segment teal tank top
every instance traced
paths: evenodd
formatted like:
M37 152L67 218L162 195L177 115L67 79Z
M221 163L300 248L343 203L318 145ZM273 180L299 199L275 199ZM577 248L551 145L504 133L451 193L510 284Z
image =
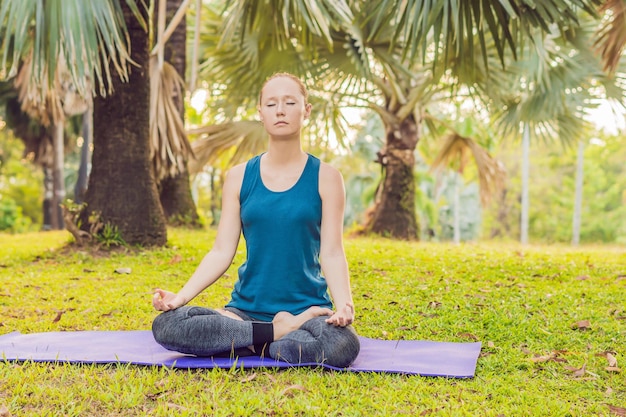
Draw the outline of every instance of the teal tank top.
M246 247L246 259L238 271L239 278L234 287L228 306L238 308L256 320L271 321L277 312L286 311L296 315L315 305L333 308L325 279L322 275L319 259L322 203L319 193L319 176L320 160L309 154L304 170L295 185L288 190L277 192L267 189L260 178L260 154L247 162L240 192L241 221Z

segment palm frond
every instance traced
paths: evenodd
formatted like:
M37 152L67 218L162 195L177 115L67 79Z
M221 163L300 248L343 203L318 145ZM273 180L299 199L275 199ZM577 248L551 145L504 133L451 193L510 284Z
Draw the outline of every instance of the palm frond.
M496 123L505 135L518 132L520 123L530 123L535 133L545 140L557 137L566 143L576 141L589 124L584 117L586 109L595 106L598 99L604 95L619 100L626 98L626 87L618 76L608 76L603 72L600 60L590 49L590 38L595 26L587 23L574 32L552 33L545 37L536 36L532 47L523 54L524 58L509 66L509 89L501 90L504 94L494 91L491 97L495 103L493 115Z
M177 97L182 100L184 89L184 82L174 67L165 61L159 68L157 56L151 56L150 63L150 155L155 175L158 180L184 172L187 160L193 156L193 151L187 138L182 118L175 99Z
M345 0L288 0L265 2L260 2L256 0L245 0L235 2L229 2L228 6L224 9L225 23L222 29L221 46L228 43L242 43L249 35L257 36L264 42L270 43L278 49L289 48L293 38L306 47L316 38L324 39L329 45L333 42L330 35L334 24L349 25L352 19L352 11ZM271 15L271 19L266 18Z
M499 192L503 189L506 178L506 171L502 163L493 157L483 148L477 143L471 139L463 136L456 132L450 132L443 140L443 146L431 166L432 170L442 167L455 167L461 174L472 159L476 165L480 187L481 202L485 206L490 200L492 195Z
M245 161L252 156L261 152L267 145L267 135L259 121L236 121L217 125L211 125L199 128L193 129L187 132L191 136L200 136L191 145L196 158L189 162L189 170L190 174L196 174L202 171L203 167L208 164L212 164L226 152L236 146L236 150L226 166L232 166Z
M611 73L615 72L620 64L620 60L626 46L626 0L608 0L600 7L600 12L605 13L605 18L602 25L596 35L594 45L600 53L604 64L603 68L606 72Z
M52 0L44 2L37 0L24 0L20 1L3 1L0 7L0 20L3 24L0 30L0 53L2 57L0 71L11 77L15 76L26 57L32 52L32 57L29 62L30 67L30 79L34 86L53 85L56 68L60 58L73 64L68 67L69 75L80 96L86 97L97 92L105 96L110 90L112 73L111 68L123 79L127 79L129 66L132 62L130 57L129 46L123 14L119 2L126 1L138 17L138 4L145 0L111 0L86 2L82 0ZM43 101L46 93L42 89L40 101Z
M372 14L373 27L372 36L376 35L382 27L395 27L393 43L401 45L407 56L427 58L429 50L441 51L450 58L473 57L476 49L480 50L484 56L489 51L485 46L485 33L492 38L502 65L505 65L505 51L509 50L515 57L519 46L523 46L526 37L536 28L548 32L553 24L562 30L579 25L578 11L583 10L590 15L597 16L596 7L603 2L598 0L547 1L513 0L508 1L490 0L471 1L461 0L384 0L376 2L377 8ZM432 41L435 47L430 50Z
M61 53L55 70L53 84L48 84L47 79L43 80L42 84L37 85L32 82L31 73L32 68L30 64L31 55L27 56L14 81L15 86L18 91L18 97L23 111L46 127L55 124L64 123L65 117L84 113L92 104L91 95L84 97L79 94L72 82L68 67Z

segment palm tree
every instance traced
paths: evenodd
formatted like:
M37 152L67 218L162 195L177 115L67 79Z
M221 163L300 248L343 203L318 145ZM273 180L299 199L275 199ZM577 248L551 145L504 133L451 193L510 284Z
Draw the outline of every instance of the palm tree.
M516 136L522 133L522 195L520 239L523 244L528 243L528 230L530 203L528 198L529 150L531 138L540 138L547 141L557 138L566 145L576 144L586 132L590 131L590 123L585 120L585 112L596 105L600 97L626 105L626 85L623 72L620 76L619 70L626 68L626 58L611 60L609 69L589 47L593 42L593 37L597 27L595 23L584 18L576 31L567 31L562 34L552 34L542 39L536 36L535 44L541 44L539 55L534 49L526 49L507 75L509 90L503 94L491 95L491 105L497 123L504 135ZM621 14L626 13L625 7Z
M595 6L601 1L587 0L543 2L533 7L523 2L499 2L389 0L377 2L340 1L331 9L322 1L302 3L294 0L259 5L255 0L232 2L225 10L223 23L219 25L216 15L208 19L204 31L204 79L215 81L213 91L224 93L212 98L229 123L222 129L215 126L204 132L207 136L193 145L200 163L206 162L232 145L243 143L252 135L236 128L242 108L251 108L255 102L255 94L266 76L285 69L307 79L319 119L311 127L314 133L334 131L341 137L342 128L340 108L348 106L366 108L378 114L385 127L384 147L377 154L383 173L374 209L366 228L376 233L413 240L418 234L415 211L414 152L426 126L433 130L440 121L430 110L435 103L466 93L480 100L492 93L509 89L502 68L517 59L518 51L539 33L547 33L552 25L562 30L579 27L579 9L596 16ZM229 137L226 128L235 132ZM249 150L259 149L247 144Z
M107 97L97 97L94 101L94 146L92 170L86 195L87 209L81 212L82 229L88 231L95 222L117 228L122 239L129 244L162 245L166 243L167 237L165 218L159 202L157 188L150 161L150 109L149 40L146 24L148 20L148 9L139 7L141 21L126 3L122 3L121 7L132 50L130 58L137 66L129 71L128 83L114 76L109 86L114 92Z
M166 170L159 182L158 186L161 206L169 223L183 223L189 225L199 225L199 219L194 201L191 194L189 173L187 163L191 152L182 153L177 152L180 162L173 172ZM186 39L187 30L186 21L184 17L175 28L164 47L164 58L173 68L181 79L185 78L186 70ZM179 115L180 122L184 121L184 88L174 88L173 96L175 108ZM183 5L183 0L167 0L166 9L167 20L170 22ZM158 10L156 7L154 21L158 22ZM161 160L157 156L155 160Z
M35 86L51 85L59 59L73 63L68 66L69 77L76 91L85 98L99 93L94 105L94 144L93 167L86 199L87 207L82 213L81 226L94 231L93 225L107 225L112 229L117 228L120 238L131 244L160 245L166 242L165 222L150 164L149 133L149 103L147 5L143 0L111 0L99 2L84 2L75 0L62 2L25 2L3 1L0 6L2 49L2 66L10 78L15 75L32 51L32 58L28 63L30 70L30 83ZM42 104L48 91L41 89L32 94ZM31 30L23 30L25 22Z

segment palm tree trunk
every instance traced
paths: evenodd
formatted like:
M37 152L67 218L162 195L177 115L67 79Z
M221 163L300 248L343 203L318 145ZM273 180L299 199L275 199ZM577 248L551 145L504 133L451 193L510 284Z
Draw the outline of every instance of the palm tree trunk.
M54 191L52 171L49 165L42 165L43 177L44 195L42 207L43 213L43 219L42 230L46 231L53 230L52 221L52 203Z
M460 195L462 183L462 178L460 173L454 171L453 179L454 189L453 206L454 220L453 237L453 241L455 244L459 244L461 240L460 225Z
M93 134L93 111L90 107L82 116L82 131L83 143L81 149L80 166L79 164L78 176L74 190L74 197L75 203L80 204L84 201L88 183L90 158L91 152L90 148L91 146Z
M64 127L63 123L56 122L53 127L53 167L52 171L53 189L51 204L51 228L54 230L60 230L65 228L61 209L61 205L66 195L64 180Z
M183 223L187 225L199 225L199 218L195 204L192 197L189 173L186 167L184 171L173 177L169 177L162 180L159 185L160 195L160 201L167 219L170 224ZM183 18L174 31L166 44L164 52L165 60L174 66L179 74L184 78L186 71L186 22ZM182 0L168 0L166 5L167 15L166 21L170 21L173 16L182 4ZM182 120L184 120L184 97L176 97ZM157 21L156 16L154 21Z
M82 229L89 231L91 213L97 213L101 223L117 227L121 238L127 243L148 246L166 244L167 234L164 214L159 202L156 182L151 172L149 138L149 102L150 94L149 71L149 53L148 34L142 27L125 2L120 3L123 10L131 44L132 59L138 66L132 66L128 82L123 82L117 77L113 78L114 93L106 98L99 97L94 100L94 139L93 164L86 196L87 208L81 213ZM146 21L148 21L147 11L140 7Z
M580 241L581 220L582 214L583 183L583 176L584 154L585 145L583 141L579 141L577 160L576 178L575 195L573 222L572 245L578 245Z
M411 115L406 119L385 125L386 137L386 145L378 154L378 162L383 166L383 178L377 195L373 212L366 226L366 230L385 236L410 240L418 238L418 228L416 216L414 171L415 161L414 151L418 140L418 130L415 118Z
M529 164L530 132L530 127L528 123L525 123L523 128L522 149L522 185L521 208L520 242L524 245L528 243L529 213L529 173L530 169Z

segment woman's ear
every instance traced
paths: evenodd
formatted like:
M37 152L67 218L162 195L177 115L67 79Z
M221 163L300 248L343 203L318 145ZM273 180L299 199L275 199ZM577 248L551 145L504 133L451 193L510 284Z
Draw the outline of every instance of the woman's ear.
M312 108L312 105L310 103L306 103L305 106L305 110L304 119L308 119L310 116Z

